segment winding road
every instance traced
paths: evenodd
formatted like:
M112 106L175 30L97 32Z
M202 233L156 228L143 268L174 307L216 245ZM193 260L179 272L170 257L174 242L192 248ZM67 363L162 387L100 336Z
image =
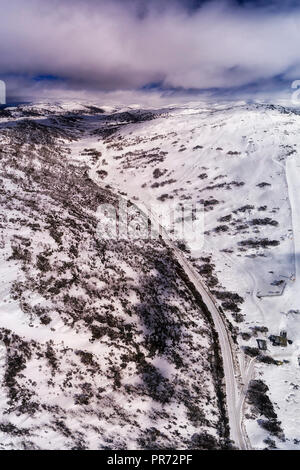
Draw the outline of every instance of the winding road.
M141 208L135 201L134 203L139 211L144 214L150 219L153 226L161 235L165 243L172 251L175 258L188 278L202 298L202 300L211 314L219 339L222 357L226 390L226 400L230 431L230 437L236 447L242 450L252 449L243 422L243 412L245 397L249 382L252 376L254 362L250 363L248 367L244 367L244 360L241 368L238 360L233 340L215 300L203 283L201 277L192 264L170 238L168 233L161 225L159 220L145 203L141 203ZM89 176L98 186L102 186L102 182L97 173L99 163L97 163L89 169ZM126 198L122 196L116 190L116 194L126 200ZM80 145L86 144L82 140Z
M173 243L165 229L161 225L150 209L144 203L142 208L135 201L135 205L141 213L146 214L150 219L154 229L158 231L166 244L172 251L175 258L187 276L190 281L201 296L212 317L216 331L217 331L222 355L226 390L226 399L230 431L230 438L239 449L246 450L251 448L249 440L245 429L242 423L243 419L243 406L247 388L252 375L252 368L249 367L244 382L240 370L239 363L237 359L231 335L227 328L221 313L215 301L210 293L203 284L199 274L180 249ZM102 186L97 173L97 164L89 170L89 176L98 186Z
M253 363L249 365L248 369L245 375L242 387L241 384L242 379L234 349L233 341L215 301L210 293L203 284L199 274L183 253L170 239L165 229L152 217L152 221L158 230L166 244L172 251L176 259L202 298L212 317L216 331L217 331L222 354L226 391L226 399L230 430L231 439L239 449L244 450L250 449L250 443L247 435L245 429L242 424L242 413L245 396L253 370Z

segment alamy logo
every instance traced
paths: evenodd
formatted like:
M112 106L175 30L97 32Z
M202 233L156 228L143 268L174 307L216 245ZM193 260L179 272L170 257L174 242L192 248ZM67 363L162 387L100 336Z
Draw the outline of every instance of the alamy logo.
M167 207L165 205L163 212L159 211L159 207L154 208L145 206L142 209L123 198L119 198L118 205L106 204L100 205L97 210L97 234L100 239L128 240L147 239L158 239L160 236L165 239L178 240L183 240L191 245L196 244L199 249L203 246L204 238L204 211L202 205L174 204L170 203Z
M295 90L292 94L291 99L291 100L294 105L298 105L300 101L300 80L296 80L292 82L291 87L291 88Z
M6 104L6 85L4 81L0 80L0 104Z

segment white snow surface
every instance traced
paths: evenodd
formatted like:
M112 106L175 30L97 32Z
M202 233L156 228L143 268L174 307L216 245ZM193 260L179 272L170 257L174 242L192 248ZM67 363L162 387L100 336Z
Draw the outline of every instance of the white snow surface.
M246 346L257 347L256 339L266 339L268 350L264 353L280 363L276 365L255 361L253 379L263 379L269 388L269 393L285 435L285 441L273 437L278 448L297 448L300 437L300 397L299 390L300 368L299 364L300 350L300 238L299 185L300 177L299 136L298 131L300 117L297 111L279 106L240 103L236 104L206 106L202 104L189 107L173 107L152 120L119 126L118 130L111 138L95 140L93 136L85 141L85 146L97 149L103 154L93 170L105 170L108 174L98 180L127 195L130 199L149 207L164 220L171 206L182 203L202 208L206 203L204 219L204 246L190 245L191 258L195 260L210 254L220 284L226 291L238 293L245 301L240 305L243 322L236 321L236 316L226 311L227 318L241 332L251 332L251 338L247 342L238 334L240 350ZM253 448L263 448L267 434L259 425L259 416L254 419L247 404L245 424ZM284 329L291 343L287 347L273 346L268 335L279 335ZM253 333L253 327L267 327L269 332ZM275 242L274 246L260 244L261 240ZM247 244L248 240L260 243L256 246ZM154 177L158 168L162 176ZM76 144L72 155L77 158ZM223 231L217 227L227 225Z
M102 130L108 130L106 120L116 121L110 110L69 104L65 107L44 105L21 107L0 116L1 135L0 139L1 165L0 191L1 201L0 254L0 359L2 367L0 413L0 448L5 449L119 449L220 448L229 444L226 412L221 394L225 388L221 373L217 341L212 326L179 270L178 263L163 240L101 240L96 229L105 222L96 215L100 202L116 206L117 200L114 192L92 180L88 174L100 155L85 150L90 141L90 133L101 125ZM128 114L118 112L125 121Z
M203 275L203 280L220 306L236 337L239 361L245 387L244 395L250 380L261 380L268 386L268 393L284 435L274 435L261 425L265 418L247 398L240 401L240 414L252 448L259 449L267 447L267 438L279 449L299 449L300 435L300 213L299 183L300 179L299 134L300 114L297 110L275 105L246 104L242 103L215 104L195 103L156 110L104 108L102 114L86 111L88 107L77 103L31 106L28 111L38 111L30 119L51 124L51 115L57 120L57 126L66 126L58 119L66 113L77 113L84 118L75 124L72 132L77 132L77 140L60 139L66 151L64 158L76 168L87 167L92 180L102 188L106 187L151 210L162 220L166 219L171 206L193 206L204 213L204 243L187 244L187 257ZM66 326L59 316L53 316L54 330L32 320L33 328L17 302L12 300L9 291L11 283L17 279L22 281L24 274L15 261L6 262L10 252L5 243L1 256L1 327L11 330L22 337L41 342L51 341L99 354L95 343L90 344L81 328L77 330ZM257 348L257 339L265 339L268 350L260 353L260 357L272 357L274 363L269 364L244 354L244 348ZM118 266L134 283L138 282L139 274L138 268L120 257ZM176 372L163 356L155 359L155 366L167 378ZM2 126L12 126L24 119L23 110L12 110L11 116L1 118ZM272 345L269 335L279 335L282 330L286 331L288 340L286 347ZM43 230L40 241L33 242L35 246L51 247L53 239ZM236 309L222 297L223 292L237 294L242 301L234 301ZM105 289L105 281L93 273L93 280L100 289ZM26 368L34 378L38 365L33 361ZM89 437L89 449L99 446L99 440ZM130 442L123 435L123 443L133 449L137 442ZM15 178L8 181L12 192L17 184ZM133 305L137 300L134 289L129 298ZM146 404L141 400L137 406L144 413ZM171 296L171 302L180 307L180 297L176 300ZM101 354L109 353L108 346L102 345ZM179 407L178 412L184 422L184 408ZM21 225L19 235L26 237L26 230ZM42 447L49 445L43 440L34 442ZM211 410L213 400L207 402L207 410ZM6 231L4 236L9 239L13 234ZM31 302L41 303L37 295ZM202 347L208 346L207 340L203 339ZM71 398L64 398L63 407ZM121 305L116 308L123 316ZM14 417L14 424L19 425L18 419ZM5 408L3 397L0 407ZM15 235L16 225L11 228ZM5 144L5 133L1 141ZM173 227L176 234L176 222Z

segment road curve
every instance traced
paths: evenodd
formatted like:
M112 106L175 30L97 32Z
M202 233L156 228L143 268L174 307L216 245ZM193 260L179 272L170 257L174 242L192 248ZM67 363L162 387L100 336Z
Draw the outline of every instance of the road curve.
M218 335L222 354L226 391L226 397L231 439L239 449L246 450L250 448L247 435L242 424L242 407L240 406L239 389L239 374L234 355L231 337L220 312L213 298L202 282L200 276L191 263L187 259L183 253L170 239L164 228L159 225L158 228L162 237L165 242L172 250L177 260L187 276L201 296L211 315Z
M138 204L134 201L134 205L138 208L140 212L147 216L166 244L172 251L179 264L195 288L201 296L204 303L212 316L215 328L218 334L222 356L226 391L226 399L230 431L230 437L236 447L242 450L250 449L250 443L244 427L242 424L242 417L243 407L241 406L240 393L242 394L242 390L240 390L239 381L241 382L241 377L239 370L238 362L235 358L231 336L214 299L202 282L199 274L188 260L180 249L173 243L164 227L162 227L150 208L144 203ZM89 170L89 177L99 186L101 186L101 182L97 176L96 170L97 164ZM118 196L127 201L125 197L118 194Z

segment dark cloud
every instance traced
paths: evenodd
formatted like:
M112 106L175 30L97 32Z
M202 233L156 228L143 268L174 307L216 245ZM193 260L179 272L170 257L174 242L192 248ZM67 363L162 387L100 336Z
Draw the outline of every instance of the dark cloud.
M300 59L298 47L300 40L300 10L294 1L250 1L148 0L97 0L15 0L0 0L2 19L0 35L0 74L5 76L11 93L38 94L43 90L78 91L106 91L139 89L150 83L160 83L163 88L200 89L241 87L251 83L270 82L278 75L283 80L292 80L300 77ZM33 78L42 76L46 78L38 81Z

